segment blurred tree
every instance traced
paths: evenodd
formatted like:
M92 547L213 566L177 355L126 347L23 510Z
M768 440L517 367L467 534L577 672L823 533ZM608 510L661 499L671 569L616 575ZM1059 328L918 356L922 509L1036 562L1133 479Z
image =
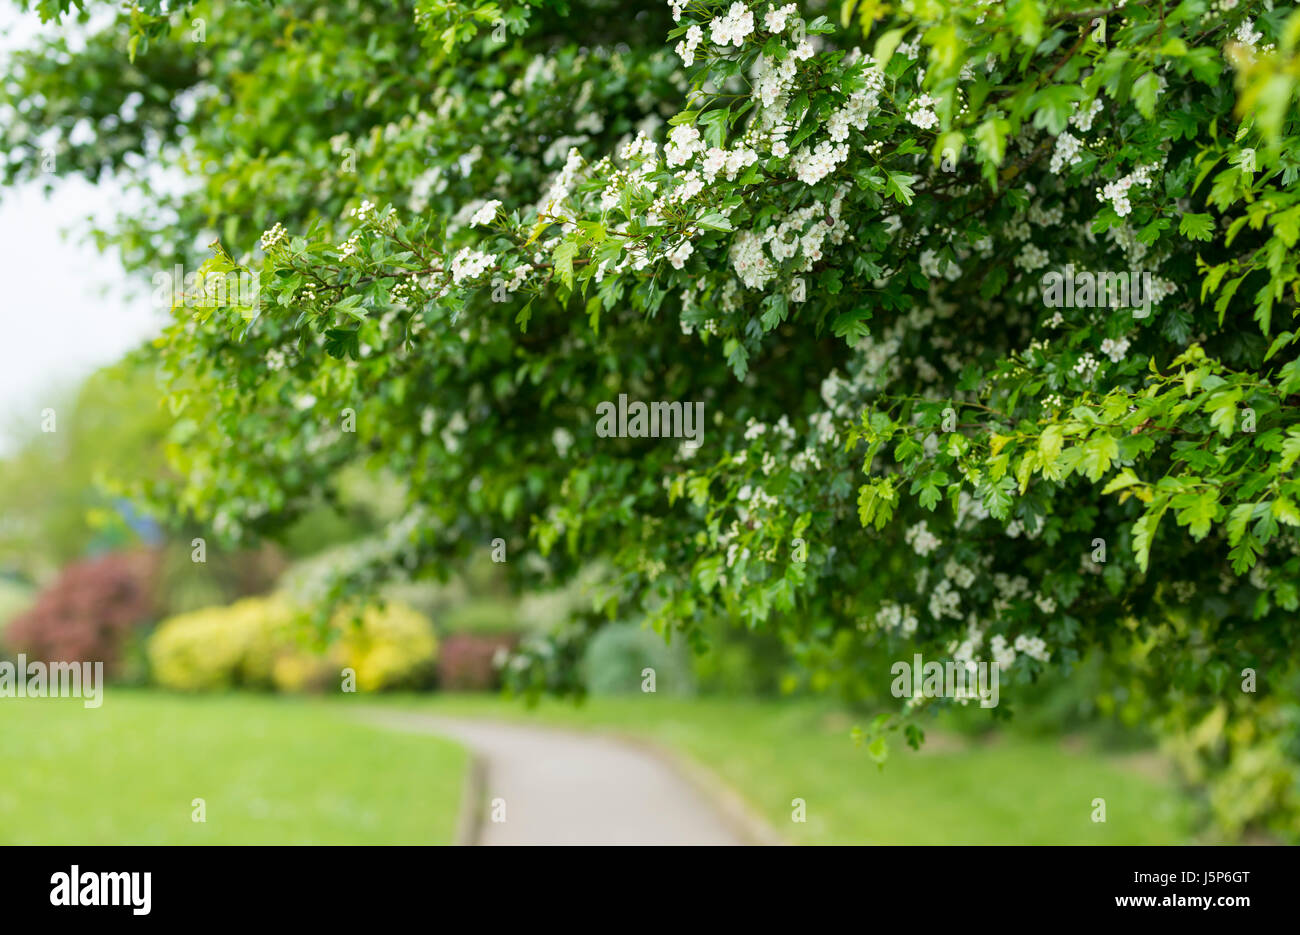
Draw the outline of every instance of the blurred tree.
M133 355L94 373L68 399L67 405L55 404L55 432L29 429L13 454L0 462L0 567L15 570L34 580L47 578L62 565L93 552L106 552L134 542L156 543L157 528L123 497L118 480L150 486L167 471L163 445L172 421L162 404L156 364L143 355Z

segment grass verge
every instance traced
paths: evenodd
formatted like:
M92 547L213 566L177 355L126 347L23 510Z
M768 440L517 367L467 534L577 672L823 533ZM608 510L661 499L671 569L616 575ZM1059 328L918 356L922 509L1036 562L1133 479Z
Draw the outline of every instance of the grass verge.
M308 700L246 695L192 697L110 688L101 709L85 709L78 699L0 699L0 759L7 775L0 785L0 844L447 844L453 841L468 756L457 744L434 737L405 735L363 725L343 716L336 706ZM196 797L205 800L206 823L192 821Z

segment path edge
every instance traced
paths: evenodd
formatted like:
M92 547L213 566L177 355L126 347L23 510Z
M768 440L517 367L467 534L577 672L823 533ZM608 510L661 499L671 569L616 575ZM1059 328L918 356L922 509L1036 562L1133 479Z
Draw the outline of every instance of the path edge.
M481 840L483 803L485 794L487 766L485 758L467 745L460 744L467 754L468 759L455 836L454 845L464 847L479 845Z
M542 730L607 738L643 752L661 762L711 804L725 826L747 845L766 846L787 846L792 843L755 812L750 803L712 770L690 755L651 738L623 731L597 726L575 727L530 722L517 718L497 716L479 719ZM456 841L457 846L477 846L481 840L483 805L485 797L487 766L486 758L462 742L426 724L427 732L452 740L465 749L470 758L458 822ZM400 708L387 709L368 707L361 712L363 719L390 729L407 730L382 715L425 717L456 717Z
M604 731L597 729L591 733L602 734L639 749L664 763L711 804L730 830L747 845L760 846L789 846L790 842L755 812L750 803L712 770L690 755L650 738L620 731Z

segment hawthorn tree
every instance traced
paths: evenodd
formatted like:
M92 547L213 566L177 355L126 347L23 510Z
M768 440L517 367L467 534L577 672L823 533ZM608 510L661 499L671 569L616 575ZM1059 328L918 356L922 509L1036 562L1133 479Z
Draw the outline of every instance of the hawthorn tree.
M665 634L699 640L699 622L717 616L781 634L815 686L865 700L887 695L891 657L997 661L1010 708L1018 685L1068 678L1089 653L1106 659L1105 708L1164 730L1229 832L1255 825L1300 835L1300 677L1295 660L1300 509L1297 334L1300 16L1291 5L1224 0L912 0L899 3L630 2L140 3L15 57L0 102L9 109L0 164L10 181L53 172L120 173L149 193L148 205L101 234L137 269L256 275L256 304L183 302L156 347L177 421L170 457L180 479L158 502L234 540L271 534L329 493L340 467L361 461L387 473L410 500L384 545L335 583L340 599L394 574L438 574L497 540L521 586L564 581L586 566L604 570L590 612L516 655L510 676L522 690L574 691L574 658L603 619L641 614ZM704 404L703 442L598 434L597 410L617 398ZM903 699L866 730L870 753L882 758L894 730L916 744L932 701ZM41 0L42 15L66 13L70 0Z

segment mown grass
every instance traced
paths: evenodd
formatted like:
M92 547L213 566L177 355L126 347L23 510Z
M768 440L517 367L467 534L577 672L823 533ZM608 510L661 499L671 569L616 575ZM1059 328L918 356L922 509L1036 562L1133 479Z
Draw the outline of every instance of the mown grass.
M394 733L357 723L333 706L310 701L259 696L183 696L109 688L101 709L86 709L78 699L0 699L0 758L5 774L0 784L0 844L301 844L452 843L468 756L457 744L435 738ZM206 800L206 823L193 822L193 799Z
M79 700L0 699L0 759L7 773L0 785L0 843L286 844L447 843L453 840L468 755L452 742L375 727L353 716L349 708L379 705L452 716L484 717L645 737L685 754L712 771L790 842L816 844L931 843L1176 843L1190 840L1190 806L1167 779L1139 771L1106 754L1049 740L1001 736L991 743L960 743L936 736L921 754L896 747L882 770L848 736L855 720L821 703L668 698L654 695L593 699L581 707L552 700L531 711L516 701L468 695L357 696L328 700L241 695L191 697L110 688L102 709L86 710ZM194 798L206 799L207 823L191 821ZM1092 801L1106 799L1107 821L1094 824ZM790 820L795 798L806 802L806 823Z

